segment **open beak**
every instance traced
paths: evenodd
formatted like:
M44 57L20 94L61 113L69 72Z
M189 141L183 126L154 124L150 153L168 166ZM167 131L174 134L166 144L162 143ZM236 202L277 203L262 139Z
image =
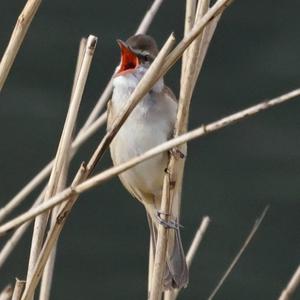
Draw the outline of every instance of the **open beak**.
M139 60L135 53L128 47L126 43L120 40L117 40L117 44L118 43L121 50L121 61L120 66L115 76L123 75L127 73L133 72L138 66L139 64Z

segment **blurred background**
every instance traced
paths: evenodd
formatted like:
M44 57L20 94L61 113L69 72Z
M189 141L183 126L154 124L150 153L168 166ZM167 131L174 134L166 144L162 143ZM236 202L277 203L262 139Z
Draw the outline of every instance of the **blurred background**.
M256 219L267 204L271 205L268 214L247 250L215 299L232 299L257 300L276 299L299 264L300 244L300 141L299 137L300 123L299 113L300 103L299 99L269 110L240 123L190 143L184 182L182 216L182 237L186 250L203 216L208 215L213 220L191 268L189 287L182 292L180 299L206 299L237 252ZM1 207L29 181L55 154L67 110L80 37L92 34L100 37L85 90L77 127L81 126L96 102L119 60L119 50L115 39L125 39L134 33L139 23L152 1L140 0L123 1L69 0L54 0L43 2L30 28L1 94L0 109L0 201ZM191 110L190 128L213 121L266 99L282 94L299 86L299 56L300 50L299 27L299 1L235 1L225 12L219 24L194 93ZM51 299L146 299L148 248L148 227L142 206L130 196L116 178L81 196L62 233L59 243ZM173 30L179 42L182 36L186 1L165 0L149 30L161 46ZM17 277L25 279L32 227L0 271L0 289ZM0 54L4 52L17 18L26 1L2 0L0 11ZM72 164L71 178L82 160L87 160L105 132L103 127L79 152ZM178 96L180 70L180 62L165 79ZM29 207L37 193L29 197L13 216ZM108 153L98 167L98 171L112 165ZM294 299L300 299L300 291Z

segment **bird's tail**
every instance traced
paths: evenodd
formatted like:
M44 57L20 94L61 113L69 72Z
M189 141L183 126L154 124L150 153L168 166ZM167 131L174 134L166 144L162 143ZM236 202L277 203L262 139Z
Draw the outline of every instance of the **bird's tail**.
M163 281L163 286L164 290L179 289L187 286L189 279L188 270L181 240L179 227L176 229L170 229L168 239L168 245L166 261L166 266ZM157 224L152 221L150 216L148 216L148 220L150 229L150 234L152 239L153 251L155 256L156 245L157 241Z

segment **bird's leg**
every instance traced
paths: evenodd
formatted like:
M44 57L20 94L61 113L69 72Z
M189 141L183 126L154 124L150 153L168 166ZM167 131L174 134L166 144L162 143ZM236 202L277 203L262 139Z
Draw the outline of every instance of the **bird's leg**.
M156 215L156 219L158 220L159 224L163 225L166 229L173 229L177 230L183 226L180 224L175 220L171 220L167 221L162 218L161 215L169 216L171 215L160 210L157 210Z

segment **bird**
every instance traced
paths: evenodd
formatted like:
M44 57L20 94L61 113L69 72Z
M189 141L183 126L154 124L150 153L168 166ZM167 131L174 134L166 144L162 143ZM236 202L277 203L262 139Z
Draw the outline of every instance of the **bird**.
M171 228L168 236L169 244L166 257L166 265L162 285L164 291L188 286L188 270L181 240L177 218L172 222L166 223L162 221L160 209L163 181L169 158L170 152L164 152L135 166L119 175L120 180L129 193L143 204L146 210L153 247L154 255L157 241L158 224L162 223L166 226ZM163 77L156 82L152 88L141 100L134 109L116 135L110 145L111 157L114 165L118 165L133 158L166 141L172 137L177 111L178 103L174 94L170 88L165 85ZM115 71L113 78L113 92L112 97L108 104L108 115L107 128L109 129L126 104L131 94L154 60L159 51L156 41L150 35L139 34L129 37L125 42L117 39L121 52L121 60Z

